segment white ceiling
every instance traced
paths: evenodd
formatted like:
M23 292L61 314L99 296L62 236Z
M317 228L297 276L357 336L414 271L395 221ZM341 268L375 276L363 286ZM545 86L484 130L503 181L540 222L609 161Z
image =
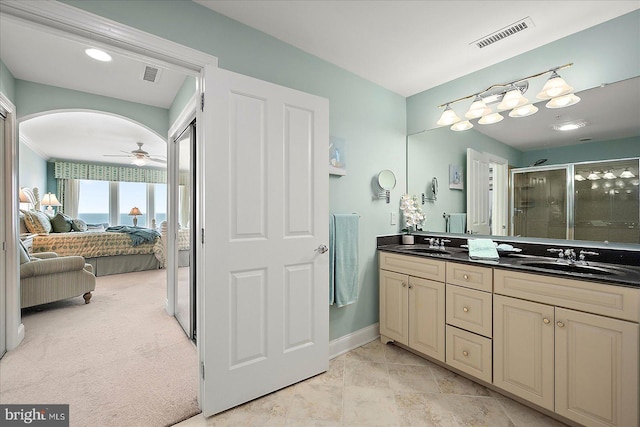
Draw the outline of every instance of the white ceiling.
M421 1L244 1L193 0L222 14L242 22L404 96L412 95L639 8L639 0L615 1ZM5 15L0 15L0 57L16 78L166 108L170 106L185 76L167 69L163 70L158 84L140 80L145 65L152 65L128 55L113 53L114 61L105 64L93 61L84 55L84 49L92 43L66 37ZM154 134L144 136L131 131L128 125L105 124L112 118L85 116L80 133L77 119L57 114L54 127L50 120L21 122L20 129L31 147L46 158L71 159L81 155L82 160L105 163L104 155L114 150L132 151L139 140L151 154L162 154L166 148L158 145L160 139ZM533 19L533 27L483 49L472 47L470 43L525 17ZM87 142L87 135L109 135L108 140ZM60 152L59 147L69 147L68 151ZM130 163L125 157L120 163Z
M410 96L515 56L566 36L640 8L639 0L615 1L608 0L534 1L515 0L507 1L380 1L357 0L353 1L227 0L193 0L202 5L299 48L403 96ZM535 26L482 49L475 46L473 42L529 16Z

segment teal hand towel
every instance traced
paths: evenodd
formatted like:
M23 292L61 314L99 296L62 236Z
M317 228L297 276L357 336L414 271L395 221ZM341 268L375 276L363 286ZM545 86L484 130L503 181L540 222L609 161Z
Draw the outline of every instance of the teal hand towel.
M466 227L466 213L451 213L449 217L448 228L447 232L454 233L465 233Z
M357 214L333 214L334 225L333 236L333 243L329 242L334 251L330 253L330 257L333 261L333 302L339 307L351 304L357 301L359 289L358 282L358 231L359 219Z
M468 239L469 258L473 259L482 260L498 260L499 258L495 243L490 239Z
M329 219L329 305L333 305L335 302L335 295L334 291L335 287L335 263L334 259L335 249L335 216L332 214L330 214Z

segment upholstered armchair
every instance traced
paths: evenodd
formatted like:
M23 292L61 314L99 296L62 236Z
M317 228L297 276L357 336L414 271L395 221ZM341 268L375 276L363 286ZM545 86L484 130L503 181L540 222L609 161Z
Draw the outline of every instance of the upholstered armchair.
M29 307L82 295L88 305L92 296L91 292L95 290L96 279L92 271L92 266L85 263L83 256L71 256L59 257L55 252L46 252L35 254L30 257L23 245L20 243L20 276L21 298L21 308Z

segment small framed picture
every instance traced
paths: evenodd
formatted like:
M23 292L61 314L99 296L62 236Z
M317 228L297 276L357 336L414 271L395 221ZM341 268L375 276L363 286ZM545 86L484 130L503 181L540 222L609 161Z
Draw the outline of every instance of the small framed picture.
M453 189L464 190L464 180L462 174L462 167L458 165L449 165L449 188Z
M330 136L329 155L329 173L332 175L341 175L343 176L347 174L346 163L346 143L344 139L338 137Z

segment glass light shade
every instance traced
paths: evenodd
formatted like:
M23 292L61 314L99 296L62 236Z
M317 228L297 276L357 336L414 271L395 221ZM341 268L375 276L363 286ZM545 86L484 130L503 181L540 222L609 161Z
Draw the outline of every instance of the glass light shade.
M584 181L585 179L580 173L576 173L578 174L575 174L574 179L577 181Z
M577 104L580 100L580 98L574 94L568 94L570 95L565 95L557 97L552 99L546 103L546 107L551 109L558 108L562 108Z
M634 178L635 176L633 173L628 170L628 168L624 168L626 169L621 173L620 177L623 178Z
M137 166L142 166L146 165L146 161L142 158L135 158L131 163Z
M597 180L601 179L599 175L597 173L593 172L592 172L588 175L587 179L590 180Z
M541 91L535 96L539 99L544 100L568 94L573 91L573 87L570 86L554 71L543 87Z
M466 120L467 121L463 121L453 124L450 129L454 131L464 131L473 128L473 123L472 125L470 121Z
M457 115L450 107L451 106L447 105L439 120L438 119L437 124L441 126L445 126L453 124L458 122L461 120Z
M489 124L494 124L499 122L503 120L504 118L501 114L497 113L493 113L482 117L478 122L480 124L484 124L482 125Z
M618 178L611 172L613 171L609 170L603 176L603 178L609 180Z
M55 194L50 193L46 193L41 202L42 205L47 206L62 206L62 205L57 198Z
M472 119L484 116L485 115L490 114L492 110L491 110L479 96L476 96L474 101L465 115L466 118Z
M509 116L512 117L516 118L525 117L535 114L539 110L535 105L531 104L528 104L514 108L510 113L509 111Z
M528 104L529 103L528 99L523 96L519 89L515 88L508 91L504 96L502 100L497 107L500 110L506 110L511 109Z

